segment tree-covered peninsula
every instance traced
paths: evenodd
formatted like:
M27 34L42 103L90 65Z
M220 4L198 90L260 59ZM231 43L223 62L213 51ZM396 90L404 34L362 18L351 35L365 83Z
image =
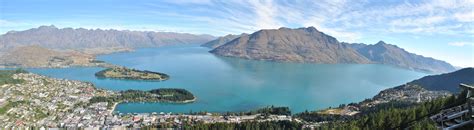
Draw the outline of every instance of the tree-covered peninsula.
M121 91L118 93L114 95L106 96L100 96L94 97L90 99L90 103L103 102L109 102L110 106L108 107L112 107L113 104L123 102L161 102L182 103L188 103L193 102L197 99L196 98L192 93L184 89L174 88L158 88L160 89L155 89L147 91L137 90L131 90Z
M142 70L131 69L123 67L111 67L113 68L108 68L104 70L100 71L95 74L96 77L103 78L121 79L134 80L138 80L157 81L161 81L169 79L169 77L167 74L145 70L142 71Z

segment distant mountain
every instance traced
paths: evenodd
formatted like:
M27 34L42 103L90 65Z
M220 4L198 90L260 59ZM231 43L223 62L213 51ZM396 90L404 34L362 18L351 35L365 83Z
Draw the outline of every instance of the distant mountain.
M75 49L73 50L81 49L119 47L126 48L155 47L165 45L177 44L204 43L214 39L214 37L209 35L197 35L184 33L162 32L140 31L129 31L90 29L77 28L79 29L67 28L59 29L52 25L50 26L40 26L39 28L35 28L23 31L12 31L0 36L0 51L11 49L20 46L37 45L45 48L62 50L63 49Z
M363 44L359 43L355 44L348 44L353 48L357 50L361 54L370 60L375 63L383 64L387 64L410 69L429 72L437 72L435 73L450 72L457 70L453 66L448 63L444 61L438 60L431 58L418 55L408 52L403 49L398 47L395 45L388 44L380 40L377 44L371 45Z
M373 45L369 45L361 43L355 43L351 44L338 41L333 37L320 32L313 27L293 29L286 28L263 30L258 31L249 35L244 34L239 37L225 43L225 37L209 42L207 46L216 46L223 43L210 52L217 55L244 58L249 59L262 60L279 61L302 62L333 64L340 63L352 63L363 64L367 63L386 64L413 70L438 73L451 72L456 70L452 65L446 62L408 52L401 48L381 41Z
M216 39L203 44L203 45L200 46L208 47L213 49L224 44L237 38L241 36L239 35L234 35L230 34L225 36L219 37Z
M440 90L444 90L449 91L455 93L460 91L459 85L460 83L469 84L474 84L474 68L463 68L465 69L461 69L454 72L442 74L438 75L426 76L422 78L408 83L408 84L412 84L421 86L426 89L436 91Z
M299 62L328 63L332 64L337 63L358 63L362 64L371 63L369 60L346 44L343 44L339 42L333 37L320 32L315 27L304 28L292 29L286 28L263 30L258 31L249 35L245 34L227 43L216 48L209 52L223 56L229 56L250 59L263 60L280 61Z
M98 66L103 64L96 61L94 56L80 52L74 51L57 51L49 49L35 45L30 45L32 46L27 46L17 47L8 51L4 55L0 56L0 68L5 67L57 67L78 66Z
M347 44L351 46L353 49L357 50L363 48L367 46L367 44L361 43L352 43L342 42L343 44Z
M129 51L136 48L147 47L157 47L165 45L184 44L190 44L194 43L198 44L207 42L215 38L209 35L197 35L184 33L162 32L117 30L86 29L80 28L76 29L70 28L59 29L52 25L50 26L43 26L23 31L11 31L0 36L0 67L65 67L74 65L83 66L94 66L103 65L103 63L97 63L95 59L95 55L123 51Z

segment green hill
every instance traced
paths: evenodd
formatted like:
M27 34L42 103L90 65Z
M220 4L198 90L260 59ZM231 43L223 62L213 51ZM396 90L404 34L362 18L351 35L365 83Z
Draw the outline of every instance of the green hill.
M458 93L460 91L459 84L461 83L470 84L474 84L474 68L468 67L470 68L464 68L451 73L447 73L438 75L426 76L420 79L411 82L407 84L415 84L421 86L426 89L436 91L442 90L446 90L454 93Z

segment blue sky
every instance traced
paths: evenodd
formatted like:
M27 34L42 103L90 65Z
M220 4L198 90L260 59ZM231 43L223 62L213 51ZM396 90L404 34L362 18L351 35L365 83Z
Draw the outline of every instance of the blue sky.
M185 32L199 34L209 34L217 36L229 34L251 33L260 29L269 29L283 27L295 28L313 26L319 30L335 37L340 41L373 44L380 40L396 45L414 53L447 61L453 65L465 67L469 66L474 67L474 0L422 0L418 1L412 0L408 1L398 0L312 0L267 0L257 1L223 0L219 1L209 0L78 0L0 0L0 33L3 34L11 30L24 30L42 25L54 25L61 28L66 27L99 28L106 29L160 31Z

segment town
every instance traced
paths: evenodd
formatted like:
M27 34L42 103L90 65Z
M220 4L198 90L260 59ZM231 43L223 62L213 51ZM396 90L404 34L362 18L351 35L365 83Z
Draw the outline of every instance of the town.
M117 95L119 92L110 91L97 88L91 83L72 80L49 78L50 77L25 72L13 74L12 78L16 80L22 80L22 83L14 84L3 84L0 88L0 108L5 111L0 111L0 125L5 128L20 127L36 127L59 128L123 128L127 128L131 127L138 128L145 126L158 125L162 125L172 127L178 127L184 124L201 123L214 123L218 122L235 123L239 123L243 121L293 121L291 115L263 115L259 114L247 115L223 115L216 113L208 113L189 115L174 113L120 113L114 112L115 102L111 108L109 102L103 102L91 103L90 99L101 96L105 97L110 96Z

